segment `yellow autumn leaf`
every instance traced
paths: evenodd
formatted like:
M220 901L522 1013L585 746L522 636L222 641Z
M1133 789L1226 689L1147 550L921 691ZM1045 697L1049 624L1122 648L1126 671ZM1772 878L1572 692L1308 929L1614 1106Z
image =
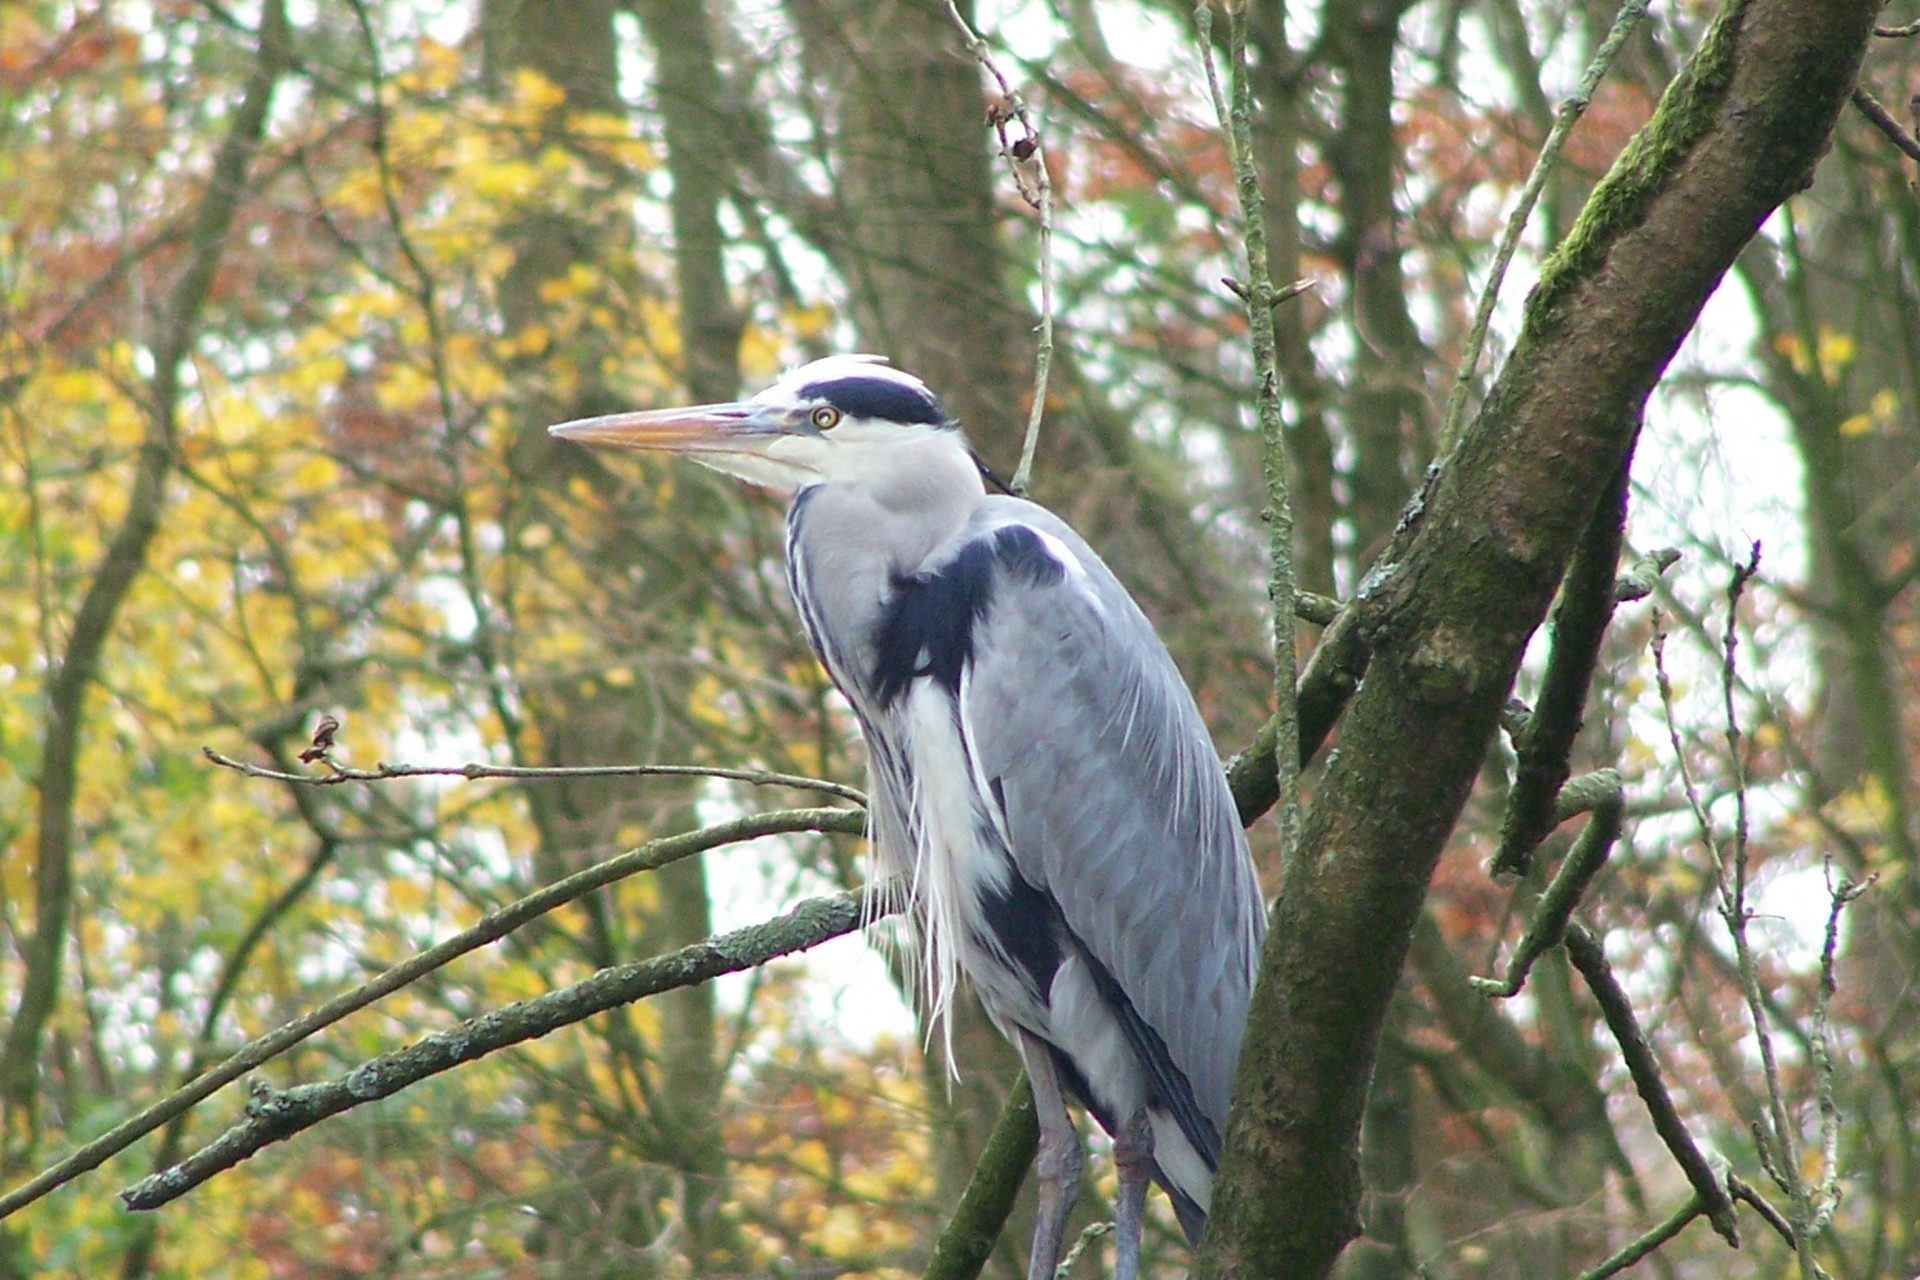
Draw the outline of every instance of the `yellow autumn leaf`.
M564 89L534 69L523 67L512 72L510 87L511 96L516 106L540 112L549 111L564 104L567 96Z
M452 87L458 80L464 59L459 49L428 37L423 37L418 43L412 73L422 88L429 91L443 91Z
M1893 427L1900 406L1899 395L1891 388L1882 388L1874 394L1869 403L1869 411L1877 424L1883 427Z
M378 175L370 170L361 170L349 174L332 190L328 204L352 216L367 217L378 214L384 207L384 194Z
M330 458L321 454L311 454L303 460L295 470L292 480L295 490L314 491L329 489L339 482L340 472L336 463Z
M521 160L494 160L468 166L462 175L474 193L484 199L506 203L521 202L541 191L544 181L539 170L533 165Z
M1870 434L1875 426L1872 416L1868 413L1856 413L1843 420L1838 427L1838 433L1845 437L1855 437Z
M1816 357L1823 377L1829 382L1836 381L1845 368L1851 364L1857 352L1857 346L1852 336L1822 326L1818 333Z

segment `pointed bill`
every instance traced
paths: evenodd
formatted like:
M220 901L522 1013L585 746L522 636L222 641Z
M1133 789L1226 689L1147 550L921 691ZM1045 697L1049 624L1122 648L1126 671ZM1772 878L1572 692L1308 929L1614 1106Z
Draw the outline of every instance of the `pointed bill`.
M615 414L576 420L549 427L550 435L579 443L676 452L722 451L759 446L783 433L784 428L760 407L744 401Z

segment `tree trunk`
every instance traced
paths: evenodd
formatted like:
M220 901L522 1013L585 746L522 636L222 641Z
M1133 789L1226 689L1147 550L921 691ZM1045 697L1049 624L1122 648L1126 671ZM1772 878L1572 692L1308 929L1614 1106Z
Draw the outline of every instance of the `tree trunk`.
M1436 858L1466 799L1527 642L1544 616L1597 498L1629 452L1640 408L1735 256L1779 203L1807 185L1853 84L1877 5L1736 0L1725 5L1657 112L1599 187L1529 299L1521 334L1492 391L1430 493L1407 554L1364 605L1374 655L1282 886L1249 1022L1212 1224L1199 1266L1202 1276L1324 1276L1355 1231L1360 1189L1355 1147L1376 1040Z

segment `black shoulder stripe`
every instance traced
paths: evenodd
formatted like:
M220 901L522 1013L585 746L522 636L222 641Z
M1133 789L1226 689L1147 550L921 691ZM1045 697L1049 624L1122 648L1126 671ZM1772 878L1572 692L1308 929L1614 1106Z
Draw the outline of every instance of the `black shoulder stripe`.
M952 695L958 696L961 673L973 654L974 629L989 613L998 575L1032 586L1052 585L1064 579L1065 567L1053 556L1035 530L1022 525L1005 525L965 545L954 559L939 569L894 579L894 592L883 611L876 642L873 684L882 706L893 702L917 677L932 676Z
M933 676L951 695L958 696L961 674L972 654L974 625L986 614L992 596L994 567L991 543L979 541L968 544L952 562L938 570L895 579L893 595L884 608L877 638L873 687L883 707L898 698L916 677Z

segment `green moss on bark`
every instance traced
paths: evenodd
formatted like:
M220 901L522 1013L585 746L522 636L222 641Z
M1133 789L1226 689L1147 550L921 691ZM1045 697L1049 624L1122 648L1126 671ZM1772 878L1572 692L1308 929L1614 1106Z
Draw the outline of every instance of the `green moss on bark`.
M1681 166L1681 161L1713 128L1715 115L1733 82L1738 30L1748 6L1743 0L1720 8L1697 51L1668 87L1648 124L1636 133L1588 199L1565 239L1547 260L1527 304L1527 322L1533 325L1549 325L1573 286L1596 272L1621 234L1642 223L1656 196L1670 185Z

